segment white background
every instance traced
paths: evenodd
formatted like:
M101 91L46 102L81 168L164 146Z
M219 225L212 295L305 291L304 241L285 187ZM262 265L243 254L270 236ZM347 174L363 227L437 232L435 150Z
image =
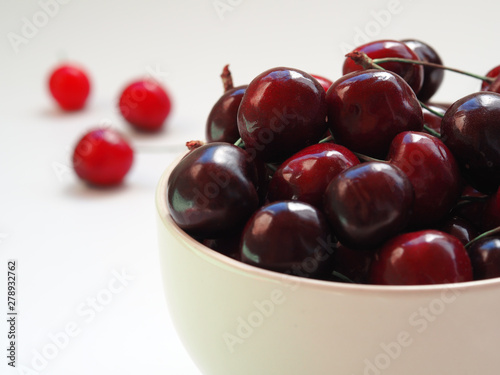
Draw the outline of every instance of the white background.
M156 243L154 196L155 186L163 170L182 151L185 140L204 138L205 117L222 92L219 75L224 64L230 63L236 85L247 83L263 70L280 65L294 67L335 80L340 77L344 49L366 40L416 38L426 41L437 49L446 63L482 74L500 63L498 14L500 2L491 2L384 0L332 1L196 0L174 1L72 0L51 8L51 15L43 17L43 7L36 1L0 0L0 374L100 375L105 374L200 374L178 340L164 302ZM101 190L87 187L76 179L71 169L70 155L77 139L87 130L102 123L110 123L129 137L137 151L134 165L124 184L118 188ZM167 88L173 98L174 109L164 132L154 135L137 134L116 113L116 102L121 89L131 80L153 73ZM47 93L46 82L49 71L65 58L87 67L92 79L92 96L85 110L75 113L64 113L58 110ZM16 259L18 267L18 312L17 370L7 366L7 259ZM452 101L478 89L479 82L449 73L435 100ZM112 285L123 287L90 315L89 301L93 298L106 296L117 274L126 274L130 280ZM16 47L9 40L9 32L22 36L26 19L41 26ZM75 336L62 341L55 352L51 337L60 337L69 324ZM161 148L162 152L141 152L144 147Z

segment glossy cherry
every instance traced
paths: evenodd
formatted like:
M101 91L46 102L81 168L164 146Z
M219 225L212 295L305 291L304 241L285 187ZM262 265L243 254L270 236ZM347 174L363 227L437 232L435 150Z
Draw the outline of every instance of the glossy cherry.
M407 83L397 75L391 72L378 70L366 70L344 75L331 86L326 95L326 99L328 107L328 123L336 142L354 151L370 156L381 158L385 158L392 140L400 132L412 130L420 132L423 128L423 114L419 103L414 93Z
M75 65L66 64L58 67L51 73L49 80L49 88L52 96L63 110L70 111L79 110L84 107L90 92L90 81L86 72L82 68Z
M243 85L230 89L224 93L214 105L211 110L206 123L206 138L208 142L222 142L235 143L240 137L237 122L237 117L238 109L244 94L247 86Z
M325 91L326 92L332 84L333 82L330 80L322 76L318 75L312 74L312 78L313 76L320 84L323 87Z
M408 46L402 42L394 40L380 40L367 43L356 48L355 51L363 52L372 59L394 57L415 60L419 60L418 55ZM392 62L380 64L381 67L395 73L406 81L416 94L422 87L424 75L424 68L420 65ZM346 58L343 65L343 75L356 71L363 70L363 66L356 64L351 58Z
M476 228L481 229L481 224L483 220L484 214L484 210L487 196L473 188L469 185L464 187L464 188L461 194L461 198L453 208L450 214L464 219L470 223Z
M328 225L322 213L306 203L290 201L278 201L262 207L251 217L244 229L241 242L241 260L245 263L271 270L304 277L317 277L324 273L325 268L334 249L334 245Z
M345 147L336 144L328 143L322 143L309 146L298 152L281 164L272 177L269 187L268 197L270 201L283 200L298 200L312 205L318 208L322 209L323 203L323 196L326 188L330 181L341 172L360 163L355 155Z
M495 228L500 226L500 188L493 194L484 202L484 206L482 214L481 223L481 228L484 232Z
M109 186L121 183L123 179L130 169L133 163L133 151L128 142L118 131L108 128L104 129L95 129L88 132L78 141L74 150L72 160L75 172L79 178L95 186Z
M443 141L454 155L461 168L462 172L468 183L480 191L486 193L493 193L500 186L500 94L489 92L477 92L458 100L447 110L442 122L441 132Z
M421 89L418 91L417 96L422 102L427 102L438 90L444 78L444 70L434 67L424 66L423 71L424 75L423 82ZM443 65L443 63L437 52L428 44L418 40L412 39L407 39L402 41L405 44L417 55L420 60L436 64Z
M418 285L452 283L472 281L472 270L471 263L464 246L457 238L446 233L434 230L424 230L399 235L389 241L376 253L371 265L370 280L372 284L395 285Z
M337 175L330 183L325 192L325 200L324 209L335 234L342 243L354 249L374 249L388 239L402 231L408 224L410 217L414 194L412 186L406 175L397 167L391 164L376 162L367 162L353 167Z
M171 100L164 87L154 80L150 79L145 79L132 82L123 90L119 100L119 110L128 123L132 125L137 130L149 132L158 132L164 125L165 121L170 113L171 109Z
M239 132L251 157L259 157L266 162L281 162L299 150L311 144L318 142L326 130L326 111L325 92L322 86L310 75L302 71L289 68L280 67L265 71L252 80L245 92L238 111L238 126Z
M167 191L167 200L170 214L180 228L193 235L208 238L217 238L241 228L258 207L258 197L255 185L257 181L257 172L254 164L248 160L248 154L243 150L233 145L223 142L206 144L189 152L174 168L169 177Z
M479 280L500 277L500 237L496 236L491 237L486 237L478 240L471 244L468 250L472 265L474 278L475 280Z
M498 78L496 77L500 76L500 65L498 65L490 70L486 75L486 77L494 78ZM491 87L491 83L487 82L488 81L483 81L481 85L481 91L490 91Z
M453 155L440 139L428 134L419 132L404 132L397 135L392 142L388 157L390 163L397 166L406 174L412 185L415 193L415 197L410 224L416 227L427 227L443 219L450 211L457 201L462 190L460 170Z
M479 235L478 229L468 221L462 218L457 216L453 216L444 221L440 226L439 230L452 235L458 239L465 245L471 241Z

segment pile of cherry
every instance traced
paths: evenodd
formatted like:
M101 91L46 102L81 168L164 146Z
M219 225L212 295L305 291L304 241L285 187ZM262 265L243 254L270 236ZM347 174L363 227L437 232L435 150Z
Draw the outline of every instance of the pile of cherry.
M399 285L451 283L500 277L500 144L500 93L499 66L484 76L481 89L449 105L431 104L429 100L444 80L440 57L429 45L416 40L398 41L383 40L365 44L346 56L342 76L335 82L296 69L279 67L261 73L245 86L234 87L227 66L222 74L225 92L215 104L207 120L207 143L189 142L190 150L174 168L168 180L167 197L169 212L179 227L210 248L248 264L279 272L324 280Z

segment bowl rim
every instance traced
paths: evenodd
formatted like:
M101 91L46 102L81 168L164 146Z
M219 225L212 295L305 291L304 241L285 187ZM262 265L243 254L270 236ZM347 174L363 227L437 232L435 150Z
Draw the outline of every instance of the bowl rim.
M220 268L228 269L234 272L255 278L262 279L276 283L283 283L286 278L288 284L294 283L299 286L333 292L350 293L398 294L403 293L432 293L450 290L459 290L463 292L479 289L500 288L500 277L491 279L467 281L467 282L424 285L383 285L348 283L307 278L282 273L261 268L241 262L207 247L193 238L179 227L174 221L168 211L167 199L167 192L168 177L177 164L189 151L178 156L165 170L161 176L157 185L155 196L155 202L156 210L162 225L181 241L185 245L186 250Z

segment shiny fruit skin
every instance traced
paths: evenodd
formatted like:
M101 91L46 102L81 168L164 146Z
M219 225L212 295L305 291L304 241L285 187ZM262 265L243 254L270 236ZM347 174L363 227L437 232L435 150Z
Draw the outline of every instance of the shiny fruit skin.
M156 132L162 129L166 119L170 113L172 104L169 96L163 87L156 81L149 79L134 81L124 89L119 100L119 109L125 120L137 130L148 132Z
M79 178L95 186L110 186L120 184L130 169L133 163L133 151L128 142L120 133L115 130L107 128L108 129L95 129L88 132L79 140L74 150L72 159L75 172Z
M332 84L333 82L325 77L313 74L312 73L312 77L314 77L320 84L324 89L325 91L326 92Z
M330 143L322 143L309 146L295 154L285 161L281 165L275 172L271 180L269 187L268 197L270 201L283 200L296 200L311 204L317 208L321 209L323 204L323 196L326 188L330 181L341 172L360 163L355 155L345 147Z
M367 43L356 48L355 51L363 52L369 57L373 59L393 57L415 60L419 60L418 55L410 49L407 45L402 42L394 40L380 40ZM422 87L424 75L424 70L421 65L400 63L394 62L380 64L381 67L396 74L404 79L416 94ZM363 66L356 64L351 58L347 58L344 62L342 71L344 75L356 71L363 70Z
M245 92L238 111L238 127L240 135L245 144L248 153L253 157L258 157L265 162L281 162L296 152L309 145L318 142L326 130L326 111L325 92L322 86L310 75L297 69L279 67L265 71L252 80Z
M313 207L305 203L293 201L279 201L261 207L250 219L244 229L241 241L241 260L245 263L274 271L305 277L318 277L323 273L331 255L334 250L328 225L322 213Z
M439 230L446 233L450 234L459 239L462 244L465 245L471 241L479 235L479 233L476 227L466 220L460 217L456 216L452 216L446 220L440 225Z
M405 81L395 74L387 71L373 70L366 70L348 74L342 77L331 86L326 95L326 99L328 107L328 123L336 142L353 151L377 158L385 158L391 142L396 135L404 131L421 131L423 127L423 114L419 103L414 93Z
M418 132L404 132L397 135L392 142L388 157L390 163L397 166L406 174L412 185L415 193L415 197L410 225L416 227L423 227L432 225L443 219L451 210L460 196L462 189L460 170L453 155L439 139L429 134Z
M418 99L426 103L438 90L444 78L444 70L428 66L424 66L424 75L422 87L417 94ZM443 65L443 63L437 52L429 45L421 41L412 39L411 39L401 41L404 43L417 55L420 60L436 64Z
M222 142L235 143L240 137L237 122L237 117L238 109L247 86L243 85L230 89L224 93L214 105L211 110L207 119L206 128L206 136L207 142Z
M370 277L370 282L374 284L391 285L422 285L464 282L472 280L472 270L471 263L464 246L458 239L446 233L434 230L425 230L416 232L404 233L388 241L375 256L371 264Z
M500 75L500 65L498 65L490 70L486 75L487 76L485 77L496 78ZM491 83L484 81L482 81L481 87L481 91L491 91Z
M210 143L195 149L188 153L174 168L168 180L167 199L170 214L179 227L192 235L207 238L218 238L241 228L258 207L258 195L255 187L257 171L254 164L248 161L248 156L244 150L228 143Z
M476 280L480 280L500 277L500 237L496 236L492 237L481 238L469 246L468 253L470 257L472 265L474 278Z
M468 183L483 193L493 193L500 186L500 94L489 92L476 92L456 101L446 112L442 122L441 132L443 141L454 155Z
M49 80L49 89L53 97L62 109L68 111L73 111L82 109L84 107L90 92L90 82L87 73L82 68L72 65L62 65L55 69L51 74Z
M405 228L409 222L414 196L412 185L405 174L397 167L388 163L374 162L367 162L353 167L337 175L330 183L325 192L324 210L335 234L340 242L353 249L374 249L388 239L397 234Z

